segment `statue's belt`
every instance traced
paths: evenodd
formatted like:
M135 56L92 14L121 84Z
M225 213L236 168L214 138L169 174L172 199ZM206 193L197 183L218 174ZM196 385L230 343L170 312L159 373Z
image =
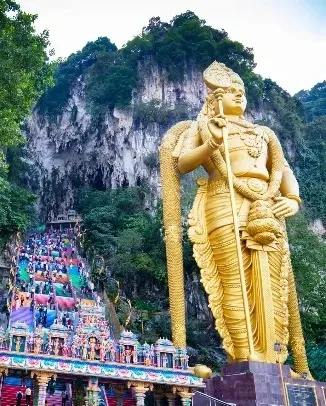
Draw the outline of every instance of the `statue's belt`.
M208 234L219 228L233 224L233 218L231 210L229 191L229 188L225 180L214 180L206 179L207 191L207 197L205 213ZM270 251L275 251L280 248L274 243L263 246L255 242L249 234L245 231L248 221L248 216L250 209L251 201L245 197L236 192L235 193L235 197L237 205L237 209L239 230L241 231L241 239L246 241L247 247L255 250ZM268 186L268 182L255 178L241 178L242 180L247 182L248 187L258 193L265 193Z
M208 182L208 190L209 196L214 196L223 193L229 193L229 188L228 184L226 180L222 179L215 180L209 179ZM241 180L245 182L250 190L257 193L263 194L267 191L268 187L268 182L257 178L250 177L246 178L247 177L241 177Z

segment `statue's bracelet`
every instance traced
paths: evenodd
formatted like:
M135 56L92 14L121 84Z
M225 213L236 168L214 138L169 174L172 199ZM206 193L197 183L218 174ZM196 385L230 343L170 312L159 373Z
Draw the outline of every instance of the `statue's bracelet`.
M299 196L292 194L287 194L286 197L287 198L297 201L299 205L302 205L302 200Z
M221 146L221 145L216 142L213 138L214 137L209 138L207 141L207 145L208 145L210 149L215 150Z

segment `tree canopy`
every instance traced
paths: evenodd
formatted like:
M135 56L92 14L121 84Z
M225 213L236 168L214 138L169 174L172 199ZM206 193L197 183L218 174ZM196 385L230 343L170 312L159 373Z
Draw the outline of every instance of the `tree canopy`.
M311 120L315 117L319 117L325 115L326 115L326 81L322 81L324 82L317 83L312 89L308 90L302 90L296 94L297 98L302 101L305 107L308 119Z
M32 107L44 91L46 87L52 83L52 68L48 62L48 58L47 49L49 45L48 31L44 31L40 34L36 34L33 23L38 16L25 13L15 1L7 0L0 0L0 47L0 146L2 149L6 147L15 145L21 141L20 125L29 113Z
M225 63L241 75L246 84L249 100L252 104L262 93L264 85L261 77L253 72L255 66L253 50L236 41L232 41L224 30L218 30L209 26L190 10L174 17L170 23L164 22L157 16L150 19L148 26L144 27L141 34L135 37L119 50L106 38L100 38L93 42L89 42L82 50L70 56L64 61L58 61L55 76L56 83L54 87L49 89L39 103L39 107L50 117L55 118L65 106L70 95L73 85L78 77L82 74L86 85L85 91L90 111L96 115L108 109L128 106L132 98L132 91L142 80L141 73L138 68L139 62L153 59L166 73L169 79L175 82L182 81L187 68L191 66L201 69L205 68L216 59Z
M0 0L0 203L0 233L1 245L13 233L19 230L24 231L34 216L33 207L36 197L20 186L20 172L24 167L21 157L21 149L17 146L23 142L21 130L21 125L31 111L33 106L48 86L52 84L52 67L49 63L47 50L49 46L48 31L43 31L40 35L35 32L34 23L37 16L23 12L18 3L10 0Z

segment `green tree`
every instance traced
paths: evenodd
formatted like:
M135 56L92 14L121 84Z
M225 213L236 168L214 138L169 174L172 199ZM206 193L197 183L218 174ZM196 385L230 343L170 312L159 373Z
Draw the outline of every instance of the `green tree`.
M307 221L303 214L300 213L289 220L287 224L289 239L291 250L291 259L294 270L301 313L302 322L307 342L318 344L326 344L326 271L325 267L326 261L326 245L315 235L309 230Z
M18 231L24 231L35 219L35 213L34 204L37 198L25 189L20 186L20 175L27 165L21 160L23 139L21 131L21 125L30 112L32 107L48 85L52 84L52 67L49 63L47 50L49 45L48 34L46 30L39 34L35 34L34 23L38 16L25 13L15 1L7 0L0 0L0 147L0 232L1 246L6 242L10 235Z
M289 240L291 251L291 259L294 270L302 323L306 345L310 370L316 379L322 381L326 379L325 369L326 351L326 271L325 267L326 261L326 247L325 243L309 230L308 222L303 213L299 213L294 217L288 220L287 225Z
M307 213L313 219L320 218L326 225L326 187L325 189L326 179L325 165L326 159L326 115L324 116L316 117L310 122L304 125L303 130L303 135L298 146L295 165L302 195Z
M33 24L37 16L23 12L15 1L7 0L0 0L0 53L0 145L2 149L8 146L13 146L22 141L20 126L22 122L30 112L30 109L44 91L47 86L52 83L52 68L48 61L47 48L49 45L48 32L44 31L40 34L36 34Z
M38 108L50 118L54 121L65 106L71 94L72 85L78 77L94 65L99 57L104 54L109 54L117 50L116 46L106 37L100 37L95 41L88 42L82 49L82 50L72 54L65 60L59 60L54 64L55 68L54 79L55 77L55 87L49 87L42 97L40 99L38 103Z
M303 102L306 112L309 121L315 117L326 116L326 81L322 82L318 83L311 89L307 91L302 90L295 95L299 100Z
M98 56L97 63L90 68L87 76L86 85L86 94L91 110L93 116L98 116L105 112L108 108L112 110L115 106L120 107L124 107L130 104L132 89L137 85L137 73L136 68L131 65L131 63L120 54L115 53L113 54L106 53Z
M18 231L25 231L30 224L36 221L34 204L36 200L36 196L31 193L30 192L14 183L10 183L1 178L0 191L0 249L12 234Z
M120 282L127 297L139 298L143 300L147 299L153 295L160 284L164 285L163 296L165 296L166 284L165 251L160 230L162 226L158 215L152 215L146 210L144 189L138 187L103 192L81 189L79 196L79 210L83 216L83 226L85 238L84 247L91 256L95 257L99 255L103 257L107 266L108 279L113 278Z

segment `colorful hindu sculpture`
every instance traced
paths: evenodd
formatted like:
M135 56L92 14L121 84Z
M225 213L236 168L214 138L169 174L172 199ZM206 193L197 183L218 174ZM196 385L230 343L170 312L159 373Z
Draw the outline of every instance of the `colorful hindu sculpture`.
M34 352L36 354L40 354L41 350L41 345L42 347L43 342L42 338L39 336L38 335L35 339Z
M90 360L94 360L96 355L96 351L97 341L95 337L91 337L89 340L89 350L90 348L89 354L89 358Z
M55 356L56 354L56 357L59 353L60 345L59 340L60 339L56 338L53 343L53 350Z
M21 343L21 337L19 336L17 337L16 338L15 347L15 351L18 352L20 351Z
M100 361L103 362L105 361L105 354L106 356L105 347L105 342L101 342L103 343L99 344L99 353Z
M285 159L281 146L274 132L267 127L251 123L243 116L246 106L246 96L243 82L237 74L222 64L215 62L204 71L204 80L207 86L207 98L196 120L180 122L170 129L164 137L160 149L164 222L165 228L173 343L180 348L185 348L185 310L182 253L182 229L180 203L180 176L202 166L209 177L198 179L198 191L189 216L189 237L193 244L194 255L201 272L201 280L208 295L209 304L230 363L251 360L274 363L278 360L283 363L288 355L288 345L291 345L296 371L309 373L299 313L285 224L285 218L296 214L301 202L297 180ZM274 349L277 342L282 351L278 355Z
M65 341L62 346L62 356L68 356L69 354L68 347Z
M81 358L84 360L88 359L87 358L88 352L88 344L86 338L82 346L82 354Z

